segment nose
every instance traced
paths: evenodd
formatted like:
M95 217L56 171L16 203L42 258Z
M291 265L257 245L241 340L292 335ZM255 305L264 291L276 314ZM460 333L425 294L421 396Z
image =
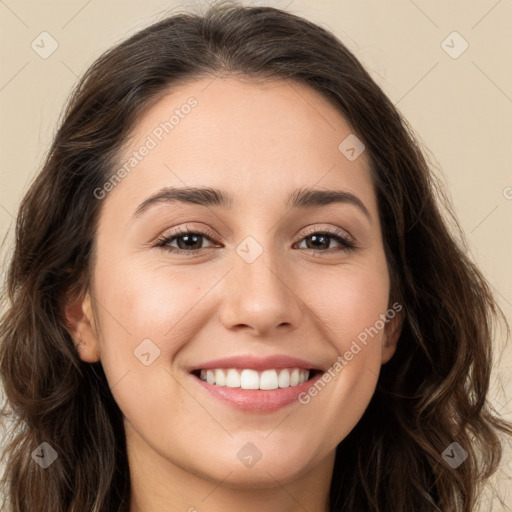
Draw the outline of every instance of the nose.
M264 250L257 259L250 263L235 253L233 259L233 267L226 277L222 291L222 303L220 307L220 319L226 329L233 330L244 330L251 335L259 337L277 335L296 329L299 325L303 309L298 291L294 287L293 276L285 261L280 260L279 265L275 258L271 258L270 250Z

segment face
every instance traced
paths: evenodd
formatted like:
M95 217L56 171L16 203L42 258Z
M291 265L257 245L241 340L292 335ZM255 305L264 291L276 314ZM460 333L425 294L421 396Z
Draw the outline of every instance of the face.
M115 169L127 164L118 183L107 185L102 204L95 244L96 256L89 292L83 300L75 334L82 339L80 355L86 362L100 360L115 398L125 418L128 448L131 458L159 470L180 471L235 487L264 486L271 476L284 484L309 474L332 471L335 447L356 426L374 393L381 365L393 355L397 335L396 320L388 318L390 281L367 153L340 146L353 130L328 101L304 85L279 81L262 83L212 77L174 88L142 116ZM180 187L218 189L227 202L216 201L211 192L187 199L171 193Z

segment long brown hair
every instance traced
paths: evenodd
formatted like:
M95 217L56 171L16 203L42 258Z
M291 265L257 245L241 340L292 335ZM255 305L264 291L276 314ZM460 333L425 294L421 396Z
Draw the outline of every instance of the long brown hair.
M4 488L12 512L126 512L129 506L130 482L121 412L112 396L101 363L85 363L79 357L62 315L65 298L86 291L92 265L95 232L102 204L93 193L116 171L116 159L141 113L175 84L223 73L251 78L273 78L305 83L332 102L366 146L377 196L386 255L393 277L393 294L405 308L404 324L395 355L382 369L375 393L362 419L338 446L330 493L330 512L471 512L481 485L498 467L502 450L499 433L512 434L512 428L494 412L487 401L496 320L505 321L482 274L468 258L463 235L410 127L352 53L328 31L291 13L269 7L249 7L222 2L201 14L179 13L163 19L104 53L86 72L72 94L42 169L21 202L17 220L15 247L8 271L4 297L5 310L0 325L0 368L6 399L3 416L14 421L5 450ZM46 470L33 462L31 454L44 441L57 451L58 459ZM445 462L441 454L455 441L467 452L467 459L455 469Z

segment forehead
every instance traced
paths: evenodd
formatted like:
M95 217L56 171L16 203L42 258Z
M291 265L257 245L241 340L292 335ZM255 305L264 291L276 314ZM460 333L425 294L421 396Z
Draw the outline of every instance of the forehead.
M239 80L234 78L209 77L173 87L149 107L136 123L129 140L118 159L116 169L124 168L126 177L111 193L135 200L164 186L210 186L231 192L236 201L244 202L264 199L262 193L274 197L288 196L291 190L307 187L322 188L343 188L364 196L372 203L373 188L366 151L352 161L340 149L340 144L354 136L353 131L339 111L322 95L304 84L282 80L264 81Z

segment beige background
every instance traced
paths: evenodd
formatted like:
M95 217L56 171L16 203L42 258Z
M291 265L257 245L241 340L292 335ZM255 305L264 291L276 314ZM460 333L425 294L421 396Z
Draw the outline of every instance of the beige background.
M512 125L512 2L508 0L443 1L411 0L380 1L287 0L241 3L274 5L303 16L333 31L358 57L415 129L439 167L468 240L472 256L481 267L494 288L501 307L512 325L512 273L510 269L512 250L512 176L510 160ZM2 45L0 80L0 237L12 241L13 222L20 199L37 171L48 148L64 101L77 79L102 51L168 13L201 5L207 2L82 0L42 1L0 0L0 36ZM499 412L512 420L512 352L503 335L500 341L493 382L492 398ZM512 510L512 492L512 459L508 456L489 489L487 504L481 510L502 510ZM44 60L31 46L33 41L38 42L44 30L58 42L57 50ZM7 244L1 253L2 274L10 250ZM469 46L459 57L453 58L465 45ZM451 35L456 30L463 39Z

